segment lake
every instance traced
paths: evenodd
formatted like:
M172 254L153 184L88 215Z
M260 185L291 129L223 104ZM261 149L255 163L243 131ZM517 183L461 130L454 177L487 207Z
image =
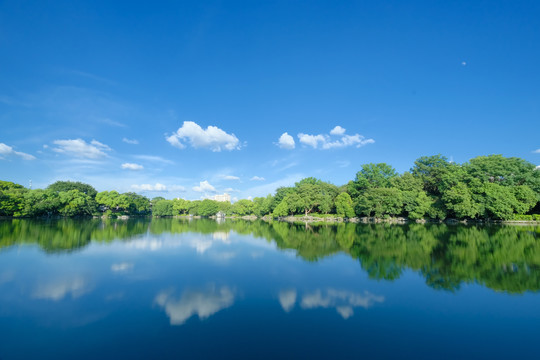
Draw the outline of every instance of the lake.
M58 220L52 221L0 220L0 359L124 359L229 358L235 359L288 358L413 358L418 359L455 358L540 358L540 226L503 226L348 224L307 224L171 219L133 219L129 220Z

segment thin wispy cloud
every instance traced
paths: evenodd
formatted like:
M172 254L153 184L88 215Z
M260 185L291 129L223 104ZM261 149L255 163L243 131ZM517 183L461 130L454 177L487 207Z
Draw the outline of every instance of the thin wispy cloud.
M127 127L127 125L118 121L113 120L108 118L99 118L98 117L97 122L107 125L115 127Z
M156 185L146 184L142 184L138 185L138 184L131 185L131 188L137 191L159 192L165 192L168 190L166 185L159 183L154 184Z
M121 140L125 143L135 145L139 144L139 141L135 139L129 139L125 137Z
M81 158L95 159L102 158L107 156L106 152L111 151L110 147L96 140L92 140L89 144L84 140L79 138L79 139L56 140L52 142L58 146L52 149L52 150L58 153Z
M36 158L32 155L22 152L16 151L10 146L4 143L0 143L0 159L4 160L14 156L14 157L18 157L23 159L24 160L35 160Z
M224 175L223 178L225 180L239 180L241 179L237 176L229 175Z
M264 177L254 176L249 180L252 181L265 181L265 178Z
M135 171L143 170L144 168L142 165L134 163L125 163L121 165L122 170L123 169Z
M536 149L538 150L533 151L533 153L540 153L540 149Z
M182 126L173 134L167 137L166 140L172 145L183 150L188 145L196 149L201 148L205 148L215 152L219 152L223 150L239 150L240 146L238 138L234 134L230 134L215 126L209 126L205 129L194 122L190 121L185 121Z
M150 155L134 155L133 157L136 159L145 161L154 162L165 164L174 164L174 162L170 160L164 158L160 156Z

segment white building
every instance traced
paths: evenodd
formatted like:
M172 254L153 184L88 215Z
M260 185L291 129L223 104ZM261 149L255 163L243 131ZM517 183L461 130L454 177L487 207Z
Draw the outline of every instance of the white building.
M212 199L219 202L231 202L231 198L229 194L225 193L224 194L218 195L214 195Z

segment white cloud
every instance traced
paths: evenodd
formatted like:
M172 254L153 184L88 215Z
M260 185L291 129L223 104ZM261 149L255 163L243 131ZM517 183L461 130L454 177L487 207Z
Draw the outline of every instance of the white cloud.
M95 140L91 140L90 144L83 140L79 138L80 139L58 140L53 141L54 144L59 146L57 148L53 148L53 151L81 158L95 159L105 157L108 155L104 151L111 151L110 147Z
M194 191L199 192L206 192L206 191L210 192L214 192L216 191L215 187L211 185L207 180L200 182L199 186L196 186L192 188Z
M538 150L533 151L533 153L540 153L540 149L536 149Z
M191 316L196 315L202 320L207 318L219 311L233 305L235 298L234 292L226 286L217 289L213 286L203 291L184 291L179 299L175 299L171 291L162 291L156 296L155 301L158 305L164 308L166 313L169 317L171 325L183 325Z
M298 136L300 142L311 147L316 148L318 147L319 143L323 143L326 141L326 137L322 135L310 135L302 133L299 133Z
M254 176L249 180L252 181L265 181L265 178L264 177Z
M233 192L239 192L241 191L233 188L228 187L230 188L226 188L224 191L228 193Z
M167 191L167 187L165 185L158 183L154 185L149 184L145 184L137 185L138 184L131 185L131 189L132 188L137 191L150 191L163 192Z
M330 135L324 134L313 135L301 133L298 134L299 141L303 144L311 147L315 149L319 148L322 149L343 148L341 147L355 146L358 148L365 145L376 142L372 139L367 139L363 136L359 134L349 135L345 135L345 129L340 126L337 126L330 131Z
M136 145L139 144L139 141L135 139L129 139L124 137L122 140L124 142L128 144Z
M230 175L224 175L223 178L225 180L240 180L240 178L236 176Z
M122 170L123 169L132 170L142 170L144 167L141 165L133 163L125 163L121 165Z
M222 150L236 150L240 149L239 140L234 134L229 134L217 127L213 126L209 126L205 129L202 128L194 122L189 121L185 121L182 126L172 135L167 137L166 140L172 145L181 149L185 148L186 146L182 141L188 142L193 148L207 148L215 152L218 152Z
M26 153L16 151L10 146L4 143L0 143L0 159L4 159L5 157L13 155L16 156L20 157L24 160L32 160L36 159L34 156Z
M345 132L347 130L340 126L335 126L330 132L331 135L343 135Z
M280 291L279 296L279 301L284 311L287 312L291 311L295 304L296 303L297 293L295 289L292 289L288 290L284 290Z
M293 137L286 132L282 134L279 139L278 144L279 147L285 149L294 149L295 147L295 142Z
M335 308L338 313L345 319L346 319L353 315L355 307L361 307L367 309L375 303L382 303L385 299L384 297L372 294L366 291L362 294L341 290L327 289L324 295L319 289L314 292L303 296L301 303L301 307L305 309L310 309L319 307L326 308Z

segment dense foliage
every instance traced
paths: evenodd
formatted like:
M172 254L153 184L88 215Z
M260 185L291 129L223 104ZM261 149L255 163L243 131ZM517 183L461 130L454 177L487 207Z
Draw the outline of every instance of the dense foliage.
M133 193L121 194L115 191L97 192L92 186L78 182L58 181L44 189L31 190L7 181L0 181L0 216L21 217L33 217L107 215L148 215L161 216L188 215L212 216L219 212L229 215L243 216L247 215L281 217L292 215L315 216L333 215L343 218L362 216L382 218L402 216L415 220L425 218L444 220L448 218L460 219L527 220L540 220L540 171L532 164L520 158L506 158L500 155L479 156L463 164L457 164L440 155L422 157L416 160L410 171L399 175L390 165L383 163L363 165L354 180L340 187L312 177L306 178L289 187L279 187L274 195L240 200L232 204L205 199L192 201L181 199L168 200L160 197L150 200L144 196Z

